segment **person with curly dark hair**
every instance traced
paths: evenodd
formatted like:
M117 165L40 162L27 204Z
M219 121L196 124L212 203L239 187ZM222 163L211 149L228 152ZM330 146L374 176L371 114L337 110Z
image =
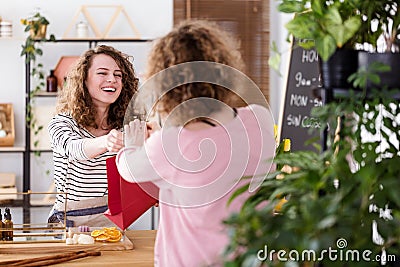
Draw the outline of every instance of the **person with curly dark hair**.
M50 136L54 162L54 178L58 194L48 221L50 223L62 222L66 219L67 227L84 225L89 226L105 226L113 224L102 213L107 210L107 184L106 159L115 155L123 146L123 135L121 131L126 109L131 99L138 87L138 80L129 56L110 46L101 45L87 51L82 55L68 75L64 88L60 91L56 109L57 113L48 124L48 131ZM66 204L66 218L64 218L65 202Z
M238 211L251 192L245 193L235 199L228 205L229 200L235 190L247 184L250 180L241 179L245 176L254 179L263 178L271 166L270 158L275 154L275 144L272 113L265 107L252 102L240 107L235 105L238 93L243 91L262 94L258 88L252 87L241 71L243 64L236 40L214 22L201 20L187 20L178 25L167 34L156 41L149 55L146 78L136 98L137 103L143 103L141 97L148 97L153 102L152 109L147 111L148 117L144 120L135 119L124 125L124 137L125 147L118 152L116 161L119 172L126 181L134 183L153 182L159 189L159 211L160 216L155 247L155 266L222 266L224 248L228 243L228 228L222 223L231 214ZM162 127L158 128L152 119L157 118Z

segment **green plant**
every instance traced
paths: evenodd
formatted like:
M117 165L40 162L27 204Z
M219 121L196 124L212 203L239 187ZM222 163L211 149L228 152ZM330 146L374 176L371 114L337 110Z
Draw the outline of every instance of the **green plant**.
M400 46L400 35L399 37L400 22L399 1L395 0L380 0L368 1L358 0L357 5L358 12L361 14L363 22L357 35L357 42L361 44L366 44L372 47L372 49L366 47L365 50L371 50L376 51L380 37L382 38L385 44L385 52L399 52Z
M337 48L354 47L354 37L361 25L361 15L357 13L357 0L348 0L344 1L338 0L278 0L279 4L278 9L280 12L292 14L295 16L285 25L289 33L298 39L302 40L300 45L307 48L315 47L321 58L326 61L335 51Z
M26 122L35 136L39 134L43 130L43 126L38 124L32 110L34 103L35 96L38 92L42 91L45 86L45 74L43 70L43 64L37 62L38 57L43 55L43 50L39 47L42 41L55 41L55 36L51 33L49 39L46 39L46 32L43 33L43 25L47 27L50 23L40 12L36 12L34 15L24 19L21 19L21 24L26 26L25 27L24 31L30 33L27 37L24 44L23 44L20 56L25 56L25 64L31 64L31 75L35 81L35 85L30 92L30 103L26 106L27 111ZM34 147L38 146L39 141L37 139L34 143ZM35 155L40 155L40 151L35 151Z
M279 4L278 9L281 13L293 14L293 18L285 25L288 31L289 35L301 40L298 44L306 49L315 48L323 61L327 61L333 54L339 48L362 50L373 52L389 52L400 53L400 12L398 12L399 3L398 0L293 0L277 0ZM275 43L272 43L271 50L271 54L268 63L271 68L279 72L280 57L282 53L278 48Z
M30 92L30 101L26 108L27 110L27 114L25 119L27 124L30 128L34 135L35 136L39 135L39 133L44 129L43 125L38 124L37 120L34 115L33 110L35 96L38 92L42 91L45 85L45 77L43 69L43 64L39 63L34 67L32 69L31 76L34 77L37 81L36 85L34 87ZM39 144L39 140L35 140L33 144L34 147L37 148ZM36 156L40 156L40 151L35 150L34 153Z
M226 251L227 257L226 266L258 266L262 263L259 259L261 255L268 266L285 266L286 262L277 260L277 251L284 250L287 259L290 252L297 263L309 266L317 262L325 266L376 266L377 262L361 259L361 252L370 251L369 258L386 253L388 262L393 261L392 255L397 257L400 246L400 197L398 193L400 186L400 151L399 147L400 137L399 125L400 105L393 98L398 91L375 90L368 95L355 93L324 106L313 109L313 115L330 128L327 141L328 147L326 151L297 151L289 153L281 153L281 146L278 147L278 154L274 160L277 170L269 174L259 189L244 204L240 213L233 215L225 222L231 230L230 243ZM365 88L368 75L364 72L353 75L352 80ZM314 251L317 258L299 257L292 251L300 253ZM284 196L289 200L276 213L276 206ZM264 254L265 246L270 250L275 250L274 259ZM326 249L336 250L336 260L329 258ZM234 198L249 187L247 185L234 193ZM356 253L360 254L361 261L350 257ZM339 241L348 243L346 247L341 243L339 248ZM284 164L291 167L281 169ZM338 255L345 255L340 261Z
M42 41L46 41L46 34L42 35L38 34L43 30L42 26L46 26L45 30L50 23L44 16L38 12L34 14L34 15L24 19L21 19L21 24L26 26L25 27L24 31L31 33L27 37L23 46L22 44L22 50L20 56L25 56L26 62L35 61L37 56L41 56L43 53L42 49L37 47L37 43L39 43ZM49 40L54 42L55 36L51 33Z

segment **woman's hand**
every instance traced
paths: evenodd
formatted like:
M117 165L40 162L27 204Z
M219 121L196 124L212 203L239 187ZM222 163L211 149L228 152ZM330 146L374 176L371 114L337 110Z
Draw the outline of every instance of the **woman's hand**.
M149 134L147 130L146 122L136 119L132 121L127 125L124 125L124 139L125 145L126 147L135 146L141 146L144 144L144 140L148 138Z
M158 123L154 121L151 121L146 123L147 129L147 134L146 139L153 133L156 131L160 130L161 128Z
M83 144L83 148L85 155L89 158L94 158L99 155L107 151L113 152L117 152L123 148L124 144L123 133L117 130L113 129L107 134L99 137L93 138L86 138Z
M118 152L124 145L123 133L117 130L113 129L106 135L106 147L108 151L113 152Z

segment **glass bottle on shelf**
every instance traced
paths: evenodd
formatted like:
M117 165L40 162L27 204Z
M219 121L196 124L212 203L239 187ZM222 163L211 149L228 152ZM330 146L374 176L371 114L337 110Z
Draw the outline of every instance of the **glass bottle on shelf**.
M5 208L4 219L3 225L3 229L5 230L3 233L3 240L8 241L13 241L13 223L11 215L10 210L9 208Z
M54 74L54 70L50 70L50 74L46 79L46 91L49 92L57 92L57 78Z

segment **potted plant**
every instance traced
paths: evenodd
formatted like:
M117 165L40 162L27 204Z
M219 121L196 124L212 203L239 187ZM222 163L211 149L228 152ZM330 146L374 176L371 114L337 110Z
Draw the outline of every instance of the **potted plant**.
M400 37L398 36L400 28L400 13L398 12L399 2L395 0L357 1L357 8L362 17L363 22L357 35L357 42L364 46L362 50L373 52L380 50L380 52L389 52L398 53L400 48L399 45ZM379 47L379 42L382 41L381 49Z
M374 1L359 1L358 6L363 19L362 25L357 36L357 42L360 43L360 48L364 51L359 53L359 65L366 68L374 62L380 62L390 67L385 71L380 73L380 78L375 85L368 83L368 88L378 85L386 86L388 88L400 88L400 80L396 77L400 70L400 22L399 1L393 0L378 0Z
M361 16L357 11L357 0L348 0L344 1L338 0L333 0L329 1L323 0L301 0L297 1L289 0L279 0L278 11L285 13L293 14L293 18L285 25L290 35L302 42L295 42L306 49L315 48L319 55L320 59L320 65L324 86L328 88L344 87L348 87L347 79L349 75L357 70L357 61L358 55L355 49L355 35L360 29L362 22Z
M359 29L361 25L361 16L355 11L356 7L354 1L346 1L334 0L330 1L322 0L302 0L298 1L288 0L279 0L278 11L293 14L293 18L286 24L287 31L296 38L303 40L300 45L306 48L315 47L320 57L325 61L329 59L338 48L347 48L354 49L353 37Z
M27 62L34 61L37 55L42 55L43 51L39 48L37 48L35 44L41 41L45 41L46 39L47 27L50 23L40 12L36 12L34 15L27 18L21 19L21 24L25 26L24 32L29 32L29 36L26 39L25 43L22 47L21 56L25 56ZM51 33L49 40L53 41L55 40L55 36Z
M21 19L21 24L26 25L25 32L29 31L30 35L31 38L36 39L42 39L46 37L47 27L49 23L49 22L45 17L40 14L40 12L36 12L34 15L24 19Z
M357 70L359 66L369 66L370 62L375 60L362 59L369 54L364 53L360 55L359 50L368 50L376 52L381 38L386 44L387 51L399 52L399 39L398 32L400 20L398 9L398 1L394 0L328 0L279 0L278 11L285 13L294 14L293 18L286 24L287 31L295 38L303 40L298 44L305 48L315 48L320 57L320 66L323 85L327 88L349 88L348 77ZM400 62L389 55L390 59L381 61L382 63ZM390 73L386 76L393 77ZM398 71L397 67L392 71Z
M260 266L264 263L268 266L284 266L289 261L306 266L377 266L377 259L387 266L392 266L399 261L400 237L400 198L398 192L400 185L400 151L399 147L400 135L398 128L400 109L398 104L393 104L393 91L372 91L369 98L356 94L314 109L313 115L336 131L329 131L327 151L297 151L283 154L280 146L274 162L277 167L275 171L269 174L258 190L247 200L239 213L231 216L225 223L231 228L230 243L226 251L226 266ZM366 87L365 78L355 75L353 80ZM247 185L235 192L234 197L249 189Z

